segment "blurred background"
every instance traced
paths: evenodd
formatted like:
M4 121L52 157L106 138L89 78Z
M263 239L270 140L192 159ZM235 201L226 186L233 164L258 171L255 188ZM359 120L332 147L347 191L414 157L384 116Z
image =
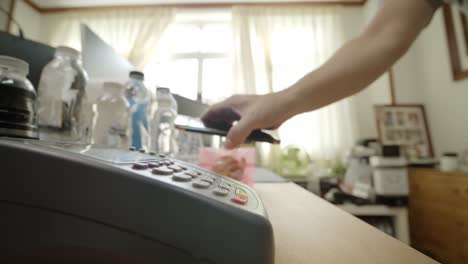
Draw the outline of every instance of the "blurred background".
M468 175L468 124L466 116L468 109L468 29L465 17L455 9L447 7L436 11L433 19L405 56L380 78L360 93L319 110L294 117L273 133L281 139L281 145L260 144L247 146L256 148L256 165L270 169L279 175L295 182L335 203L347 202L365 204L370 208L342 206L350 212L444 263L468 263ZM291 1L206 0L176 1L155 0L137 1L114 0L100 1L74 0L0 0L0 7L7 11L0 14L0 30L16 35L23 34L24 38L54 47L65 46L83 52L80 24L84 24L121 57L143 74L146 87L156 96L156 87L169 87L172 93L206 106L236 94L263 94L285 89L304 75L320 66L344 43L357 35L374 15L379 5L379 0ZM385 189L393 183L382 183L381 178L395 177L399 183L396 193L386 194ZM375 155L405 159L389 165L378 160L373 163L368 158ZM396 202L375 202L378 196L397 198ZM334 188L352 195L351 199L329 191ZM381 168L394 167L389 177ZM108 67L105 61L97 67ZM127 76L119 76L118 80L126 80Z

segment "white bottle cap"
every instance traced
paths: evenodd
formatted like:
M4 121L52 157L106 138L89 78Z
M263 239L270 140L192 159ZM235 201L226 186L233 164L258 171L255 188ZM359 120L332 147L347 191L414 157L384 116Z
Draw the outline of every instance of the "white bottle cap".
M5 56L0 56L0 67L3 68L7 68L8 70L12 70L16 71L25 76L28 75L29 71L29 64L22 60L13 57Z

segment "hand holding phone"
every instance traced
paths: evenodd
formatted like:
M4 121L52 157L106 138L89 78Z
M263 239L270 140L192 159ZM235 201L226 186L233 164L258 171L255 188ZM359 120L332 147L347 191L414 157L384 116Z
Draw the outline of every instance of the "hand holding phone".
M206 127L200 119L182 115L178 115L175 121L176 128L190 132L206 134L211 135L226 136L231 126L219 121L219 128L212 128ZM260 142L264 142L274 144L279 144L281 141L275 138L267 132L260 130L254 130L247 138L247 142L251 141Z

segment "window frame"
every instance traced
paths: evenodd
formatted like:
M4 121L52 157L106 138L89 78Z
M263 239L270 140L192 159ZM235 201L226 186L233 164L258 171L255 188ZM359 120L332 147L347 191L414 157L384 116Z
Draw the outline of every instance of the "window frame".
M204 52L200 51L198 52L175 52L171 54L170 58L172 61L183 60L195 59L198 63L197 84L197 102L203 102L203 77L204 61L211 59L228 59L232 58L232 54L229 51L225 52ZM204 27L219 24L231 26L231 22L230 19L222 20L208 20L193 20L175 21L173 25L175 26L180 25L188 25L193 26L197 28L201 31Z

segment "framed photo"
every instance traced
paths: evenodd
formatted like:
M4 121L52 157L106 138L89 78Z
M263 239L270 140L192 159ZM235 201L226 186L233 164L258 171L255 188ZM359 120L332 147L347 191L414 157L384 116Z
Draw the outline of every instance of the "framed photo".
M411 161L433 158L434 154L424 106L415 104L416 105L379 105L375 106L375 110L378 133L380 141L383 145L401 145L402 153Z
M451 63L453 79L456 80L460 80L468 78L468 20L467 16L460 11L453 5L444 5L443 9L449 52Z

